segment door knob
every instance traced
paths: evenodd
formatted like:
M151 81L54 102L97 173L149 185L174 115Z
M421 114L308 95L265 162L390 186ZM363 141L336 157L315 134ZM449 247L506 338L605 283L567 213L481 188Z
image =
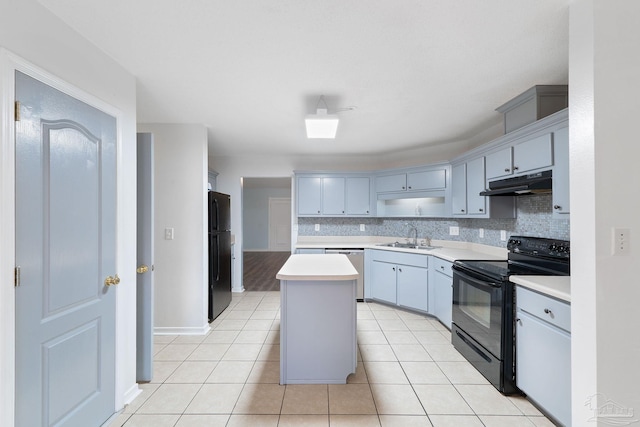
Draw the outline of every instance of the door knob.
M136 270L136 271L138 274L142 274L147 272L149 271L149 267L147 265L141 264Z
M105 285L107 286L116 285L120 283L120 279L118 275L117 274L114 276L107 276L107 277L104 282Z

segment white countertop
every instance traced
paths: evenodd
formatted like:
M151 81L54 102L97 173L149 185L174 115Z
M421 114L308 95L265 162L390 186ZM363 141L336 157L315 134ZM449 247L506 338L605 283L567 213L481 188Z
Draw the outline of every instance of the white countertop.
M431 245L439 247L431 250L387 247L378 245L398 241L404 242L404 238L369 236L306 236L296 243L296 248L313 248L374 249L430 255L452 262L456 260L466 259L467 260L506 260L508 252L506 248L502 248L474 243L442 240L432 240Z
M569 303L571 302L571 281L570 276L519 276L515 275L509 277L509 280L514 283L530 289L556 298Z
M339 254L294 254L289 257L287 261L276 275L276 279L285 280L316 281L329 281L354 280L358 278L359 274L345 255Z

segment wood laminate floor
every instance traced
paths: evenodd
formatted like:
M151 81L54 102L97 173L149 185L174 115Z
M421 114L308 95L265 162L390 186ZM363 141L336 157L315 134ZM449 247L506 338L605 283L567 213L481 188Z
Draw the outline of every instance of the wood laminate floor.
M246 291L261 291L263 292L280 290L280 284L276 277L277 273L290 256L290 252L244 252L243 267L243 284Z

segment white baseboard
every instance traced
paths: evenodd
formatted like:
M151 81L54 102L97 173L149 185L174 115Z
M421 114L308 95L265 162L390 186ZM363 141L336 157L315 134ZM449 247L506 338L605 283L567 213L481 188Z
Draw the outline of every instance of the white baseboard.
M206 335L211 329L208 324L201 327L154 327L154 335Z
M125 406L131 403L136 397L142 393L142 389L139 388L137 383L136 382L124 395L124 404Z

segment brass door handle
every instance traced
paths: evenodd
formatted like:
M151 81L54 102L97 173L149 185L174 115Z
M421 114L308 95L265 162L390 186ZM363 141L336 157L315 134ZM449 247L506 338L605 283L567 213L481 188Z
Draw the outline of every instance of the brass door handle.
M149 267L148 266L143 264L144 265L140 265L136 270L136 271L138 274L142 274L147 272L149 271Z
M114 276L107 276L107 277L104 282L105 285L107 286L116 285L120 283L120 279L118 275L117 274Z

